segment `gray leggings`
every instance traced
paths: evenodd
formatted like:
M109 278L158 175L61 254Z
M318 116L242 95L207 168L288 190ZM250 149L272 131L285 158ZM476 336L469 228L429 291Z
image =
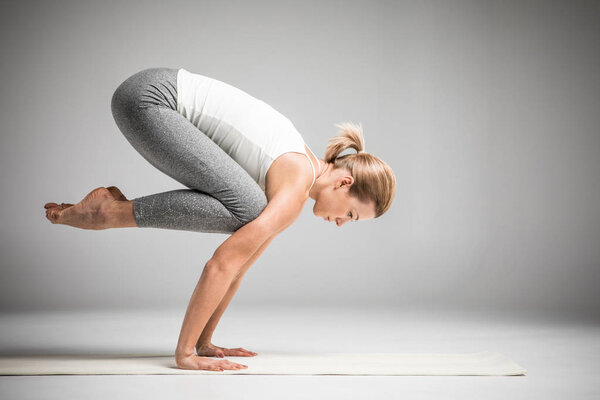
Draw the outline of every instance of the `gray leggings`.
M265 193L246 171L222 149L187 119L177 112L177 69L167 68L149 68L136 73L119 85L112 96L111 105L112 113L118 127L129 142L151 165L189 188L159 193L133 199L133 211L137 227L146 227L214 233L231 233L258 217L267 204Z

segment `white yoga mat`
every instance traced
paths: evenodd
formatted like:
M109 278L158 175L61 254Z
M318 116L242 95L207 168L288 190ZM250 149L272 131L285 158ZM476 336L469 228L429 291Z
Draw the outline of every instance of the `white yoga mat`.
M179 374L191 375L196 374L230 374L305 375L469 375L525 375L526 370L506 356L493 352L486 351L477 353L447 354L339 353L263 353L253 357L225 357L225 359L249 366L243 370L208 371L204 370L184 370L177 368L174 357L162 355L79 355L5 356L0 357L0 375L119 375L142 374L146 375Z

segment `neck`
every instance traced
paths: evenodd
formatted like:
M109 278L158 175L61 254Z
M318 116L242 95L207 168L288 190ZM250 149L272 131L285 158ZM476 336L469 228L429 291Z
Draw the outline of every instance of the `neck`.
M324 160L317 158L318 167L317 169L318 173L316 177L316 181L317 180L326 173L330 164L325 162Z
M317 169L319 172L316 177L315 182L312 188L309 193L309 197L316 200L316 194L320 191L326 176L330 168L331 164L327 163L323 160L316 158L319 166Z

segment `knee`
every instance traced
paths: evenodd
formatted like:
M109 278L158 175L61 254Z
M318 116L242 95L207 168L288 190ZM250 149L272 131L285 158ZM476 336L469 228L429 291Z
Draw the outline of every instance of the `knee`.
M125 119L127 115L129 115L136 102L135 97L135 86L132 80L133 76L125 80L117 87L112 96L110 106L113 117L118 124Z
M147 68L133 74L127 78L117 87L112 96L111 101L111 111L116 121L122 120L132 115L139 107L140 102L144 96L144 87L151 79L157 68Z

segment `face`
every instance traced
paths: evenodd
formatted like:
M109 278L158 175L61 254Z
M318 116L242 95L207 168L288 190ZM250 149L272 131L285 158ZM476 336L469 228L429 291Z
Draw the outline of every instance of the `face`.
M349 190L354 181L353 177L348 173L342 173L336 178L335 178L320 191L313 207L313 213L317 216L341 226L349 221L354 220L364 221L375 217L375 213L374 202L365 203L349 195Z

